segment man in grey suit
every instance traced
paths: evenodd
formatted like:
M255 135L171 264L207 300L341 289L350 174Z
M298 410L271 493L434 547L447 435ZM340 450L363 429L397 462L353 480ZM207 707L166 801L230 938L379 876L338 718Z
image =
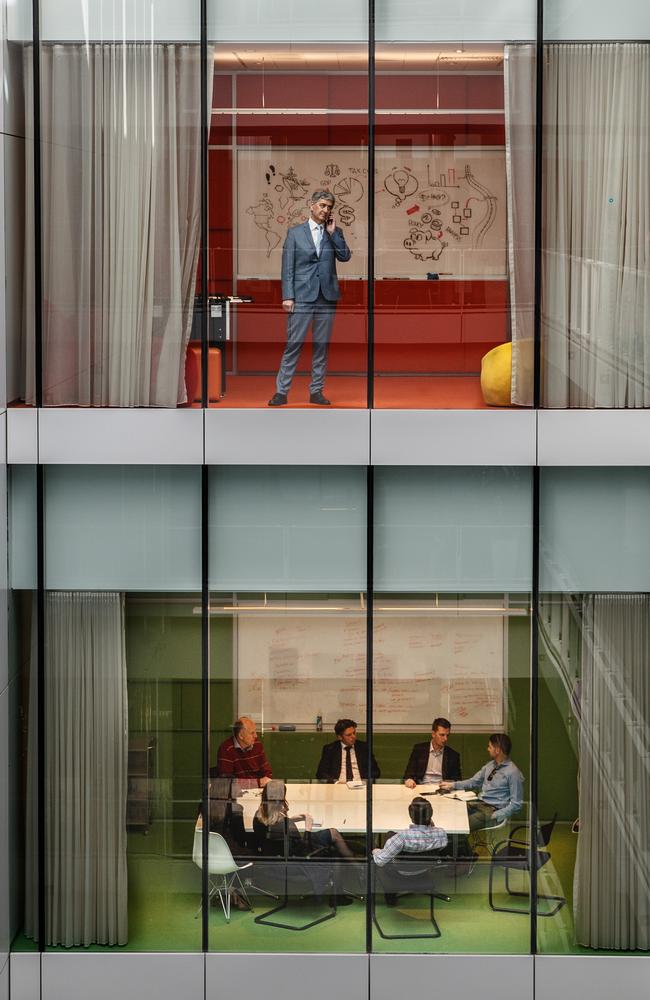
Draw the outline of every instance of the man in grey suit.
M310 387L310 403L318 405L330 405L323 392L327 366L328 347L340 292L336 271L336 260L346 262L352 257L341 229L336 227L332 212L335 202L334 196L327 190L318 190L312 195L309 218L305 223L289 228L283 249L282 262L282 284L283 308L287 314L287 342L276 380L276 392L269 401L270 406L285 406L303 344L310 326L312 330L312 373Z

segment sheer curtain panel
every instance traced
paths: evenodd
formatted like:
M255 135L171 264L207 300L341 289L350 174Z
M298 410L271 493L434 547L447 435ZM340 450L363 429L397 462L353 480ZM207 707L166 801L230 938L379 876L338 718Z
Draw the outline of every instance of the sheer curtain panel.
M574 888L574 918L577 942L587 948L620 950L649 950L650 944L650 710L650 595L598 594L584 598L581 703L579 800L580 820Z
M45 661L45 747L37 747L36 676L30 677L30 706L28 737L26 847L27 858L26 929L28 936L37 938L37 883L35 878L36 814L39 807L45 810L45 875L47 946L123 945L128 941L126 822L128 731L125 641L123 595L114 593L50 592L46 596ZM40 752L45 754L46 781L42 800L37 784L37 760Z
M122 406L174 406L185 401L184 365L195 291L200 235L200 51L197 45L167 44L67 44L41 46L41 105L43 240L43 397L45 405ZM32 166L28 158L25 304L26 344L25 399L35 402L34 302L30 300L34 263ZM32 48L26 50L26 80L31 80Z
M650 108L650 45L633 43L551 44L545 48L544 85L544 206L542 320L543 352L543 402L547 407L650 407Z
M508 259L512 353L511 402L516 405L533 406L534 270L535 198L535 49L532 45L505 45L504 58L504 81L507 193Z

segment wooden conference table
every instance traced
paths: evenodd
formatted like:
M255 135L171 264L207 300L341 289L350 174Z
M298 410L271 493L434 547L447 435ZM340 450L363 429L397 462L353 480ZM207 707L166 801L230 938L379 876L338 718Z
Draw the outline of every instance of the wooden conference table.
M286 783L286 794L290 816L308 812L321 828L335 827L342 833L366 833L366 787L349 787L345 784L303 783ZM412 790L401 784L376 784L372 786L373 809L373 833L384 833L406 829L410 822L408 807L415 796L424 794L432 804L434 824L442 828L449 834L467 834L469 830L466 802L452 798L448 795L432 794L436 785L421 785ZM259 806L261 789L246 789L237 800L243 809L245 828L250 831L253 826L253 818Z

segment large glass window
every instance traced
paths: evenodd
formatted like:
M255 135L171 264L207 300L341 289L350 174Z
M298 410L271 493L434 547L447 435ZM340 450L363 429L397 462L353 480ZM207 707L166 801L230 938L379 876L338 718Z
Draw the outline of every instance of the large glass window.
M182 15L164 0L144 5L111 2L95 6L76 0L62 7L56 0L41 3L40 100L42 231L42 298L43 358L42 395L44 405L177 407L185 402L185 356L192 323L199 251L201 209L199 20L196 5L188 5ZM29 405L36 402L34 303L27 302L24 376L20 395ZM33 188L28 184L26 227L31 241L34 222ZM27 279L35 268L33 247L26 255ZM32 48L25 50L26 68L31 72Z
M293 5L228 4L210 0L208 49L215 62L209 137L209 255L208 274L210 359L209 405L242 407L325 405L365 408L367 359L367 231L368 146L367 9L361 0L322 7L313 1L301 5L299 18Z
M528 469L410 469L382 468L375 471L375 539L373 693L374 747L382 765L382 785L375 791L373 835L382 849L373 855L373 947L379 951L399 950L458 952L494 951L495 943L490 930L504 901L503 886L495 880L494 859L516 827L521 838L527 829L530 772L529 749L531 541L531 481ZM530 929L524 904L516 916L500 915L498 951L528 952Z
M650 268L646 217L643 208L650 195L650 182L644 165L650 144L649 116L650 20L647 7L628 0L615 8L604 4L576 5L569 11L555 0L545 0L544 91L542 344L542 405L557 408L641 408L650 406L650 374L647 345Z
M541 484L541 580L538 737L539 747L539 815L548 822L556 818L551 840L544 845L538 883L538 950L558 954L648 951L648 844L650 820L646 790L650 709L647 674L650 627L649 529L650 477L646 469L544 469Z
M201 902L201 874L192 859L195 826L201 795L201 736L200 525L200 470L184 468L50 467L45 474L44 732L40 738L37 713L36 606L32 596L33 507L22 502L33 496L29 479L21 469L12 490L12 528L17 550L12 562L16 648L33 651L22 689L25 809L25 939L38 941L39 894L44 893L45 939L39 943L51 949L119 945L135 951L195 951L201 948L201 924L192 918ZM37 880L38 809L44 809L44 883ZM44 788L40 787L38 762L44 761Z
M254 861L252 868L242 870L234 902L243 912L233 912L226 927L219 905L210 915L210 949L218 951L316 951L357 952L365 950L367 729L366 724L366 517L365 470L353 468L212 468L210 472L210 618L211 623L210 836L224 835L239 865ZM245 912L250 902L256 913Z
M375 406L393 408L480 408L489 405L532 405L534 158L534 45L521 40L534 38L533 4L519 4L510 21L479 15L471 21L419 5L410 13L389 3L377 5L375 153L376 166L375 257Z

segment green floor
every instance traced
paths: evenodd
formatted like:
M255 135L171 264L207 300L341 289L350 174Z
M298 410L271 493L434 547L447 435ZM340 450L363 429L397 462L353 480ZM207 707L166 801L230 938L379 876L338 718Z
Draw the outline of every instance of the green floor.
M119 951L194 952L201 949L201 918L194 917L200 902L200 873L190 860L164 857L161 831L153 831L149 837L129 836L129 943ZM479 863L469 876L445 879L439 888L451 897L450 903L436 901L436 916L443 934L437 940L383 940L373 927L373 951L381 952L528 954L530 950L530 922L527 916L492 912L487 902L487 862ZM267 900L254 896L255 914L233 910L230 923L226 924L220 905L209 909L210 950L225 952L365 952L366 908L362 900L338 909L336 917L309 930L295 932L256 924L253 917L269 907ZM571 910L572 878L576 839L568 824L558 824L554 832L552 847L553 862L544 869L538 891L564 895L568 902L556 916L538 920L539 952L561 954L592 954L574 943ZM387 908L380 895L376 911L383 930L391 934L428 934L428 900L424 897L403 897L398 908ZM291 910L299 923L325 911L310 904L296 901ZM34 943L20 934L14 942L14 950L33 950ZM110 951L119 949L95 946L87 950Z

